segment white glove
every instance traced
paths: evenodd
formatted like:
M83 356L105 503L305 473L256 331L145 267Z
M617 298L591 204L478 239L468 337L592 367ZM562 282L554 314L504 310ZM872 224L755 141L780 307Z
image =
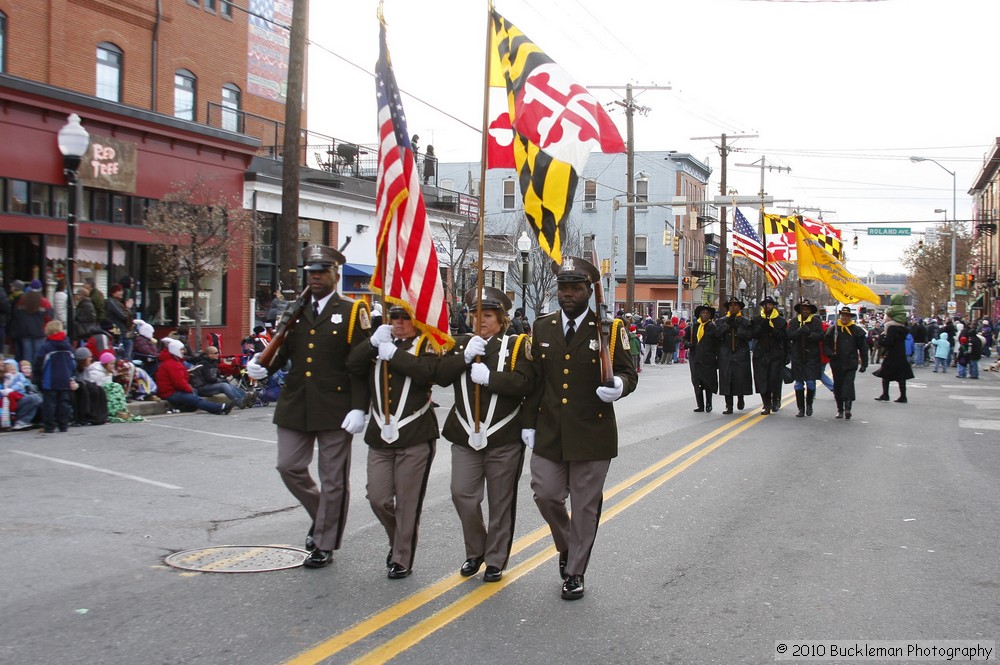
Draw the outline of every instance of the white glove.
M389 362L397 350L397 347L391 342L383 342L378 345L378 359Z
M529 449L534 449L535 429L521 429L521 438L523 442Z
M465 363L473 363L476 357L484 355L486 350L486 340L478 335L470 339L464 351Z
M469 374L472 381L477 384L485 386L488 385L490 376L490 370L482 363L473 363L470 367Z
M621 397L623 392L623 383L621 378L617 376L613 377L614 386L612 388L601 386L596 389L596 394L603 402L608 403L613 402Z
M348 412L341 426L341 428L352 434L359 434L364 431L365 423L365 415L363 410L355 409Z
M246 371L248 376L255 380L265 380L268 376L268 370L257 362L261 354L257 353L253 357L246 365Z
M378 348L381 343L390 342L392 341L392 326L389 324L385 324L378 327L368 339L373 347Z

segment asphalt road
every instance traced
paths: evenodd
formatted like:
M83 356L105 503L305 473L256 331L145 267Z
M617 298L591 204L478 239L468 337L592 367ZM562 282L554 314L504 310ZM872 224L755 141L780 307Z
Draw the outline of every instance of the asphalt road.
M863 374L852 421L835 420L831 395L821 387L813 418L794 418L794 407L762 418L755 395L741 415L695 414L686 365L646 367L637 392L617 404L622 447L607 479L604 515L580 602L563 602L552 543L532 501L526 468L520 484L515 551L502 583L488 584L456 574L464 558L460 528L449 497L450 445L440 440L423 514L414 575L396 582L385 578L387 539L364 500L364 444L356 439L351 481L354 492L345 544L326 569L236 574L189 572L163 565L164 557L178 551L221 545L301 545L309 520L277 477L271 408L237 411L227 417L198 414L154 417L146 422L73 429L67 434L12 433L0 435L0 663L196 665L371 662L428 663L773 663L776 641L953 639L995 641L1000 631L1000 528L1000 377L992 373L974 382L919 369L906 404L874 402L878 380ZM446 409L452 398L442 390L437 399Z

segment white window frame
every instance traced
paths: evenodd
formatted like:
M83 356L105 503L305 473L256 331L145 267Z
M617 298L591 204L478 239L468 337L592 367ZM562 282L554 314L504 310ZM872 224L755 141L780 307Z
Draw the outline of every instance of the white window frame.
M507 178L502 181L502 210L514 210L516 207L516 181L512 178Z

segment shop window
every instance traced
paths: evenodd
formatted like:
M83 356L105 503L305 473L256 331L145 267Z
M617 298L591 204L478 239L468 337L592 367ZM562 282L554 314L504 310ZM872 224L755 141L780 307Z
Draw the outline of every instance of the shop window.
M97 190L91 191L91 200L92 202L90 220L97 222L111 222L111 210L110 193L105 191Z
M131 197L131 215L128 223L136 225L144 225L149 211L155 208L157 203L156 199L151 199L139 197Z
M128 224L128 208L127 197L120 195L112 195L112 205L111 209L112 217L112 222L115 224Z
M7 183L6 179L0 178L0 212L6 211L8 206L7 205Z
M31 196L31 215L38 216L48 217L50 208L49 205L49 197L50 195L49 186L37 183L30 184Z
M10 187L8 208L9 212L25 214L29 213L29 182L21 180L9 180L9 186Z
M68 187L60 186L54 186L52 189L52 203L51 216L57 218L64 218L68 216L69 208L69 199L70 191Z
M200 306L195 306L194 291L189 280L185 278L175 281L165 275L153 261L147 276L147 301L143 309L151 324L172 326L185 324L194 327L196 317L200 316L202 325L223 325L224 279L222 273L204 279L199 288L199 296Z
M7 19L5 13L0 10L0 72L6 72L6 35Z
M176 70L175 77L175 83L174 90L175 94L174 107L174 116L181 119L195 121L196 93L197 78L193 73L185 69Z
M228 83L222 87L222 129L233 132L237 132L241 131L241 101L242 97L240 88L234 84Z
M123 51L110 42L103 42L97 45L96 60L96 97L113 102L122 102Z

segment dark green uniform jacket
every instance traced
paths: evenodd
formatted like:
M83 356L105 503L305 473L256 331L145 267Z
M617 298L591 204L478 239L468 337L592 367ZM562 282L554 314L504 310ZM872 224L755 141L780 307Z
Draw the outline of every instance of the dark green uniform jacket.
M370 326L366 304L333 294L318 318L314 319L310 306L306 308L275 357L270 367L281 368L291 359L291 369L287 375L274 413L273 422L280 427L309 432L339 429L348 411L355 409L366 409L369 399L365 372L350 372L347 367L347 359L352 348L370 347L368 341Z
M480 360L490 369L489 386L480 386L480 421L485 424L479 430L487 432L521 407L522 399L530 393L534 382L533 370L530 360L530 338L525 334L507 337L506 346L502 367L498 368L504 335L497 334L487 342L486 353ZM464 356L464 350L471 336L457 336L455 348L438 363L436 383L442 386L454 385L455 403L448 415L441 434L452 443L468 445L469 436L462 422L474 428L474 415L466 411L466 394L469 407L474 408L475 384L469 379ZM520 441L521 419L519 413L487 436L487 447L494 447ZM486 423L490 402L495 395L496 399L491 422ZM463 394L463 382L466 389Z
M425 336L419 336L398 342L396 353L388 363L389 381L389 411L391 418L402 423L398 428L398 438L391 442L383 439L384 409L386 395L381 394L381 399L376 398L382 391L382 362L377 362L377 350L369 344L352 349L348 364L352 371L363 371L367 373L369 382L370 405L363 407L371 411L364 437L365 443L374 448L399 448L435 440L439 437L439 428L433 407L431 393L437 364L440 358ZM409 377L409 384L405 400L400 409L400 399Z
M561 320L561 310L536 320L533 326L532 356L537 378L531 394L524 403L524 428L535 429L534 453L553 461L576 461L613 459L618 453L618 435L613 405L600 400L595 391L602 384L597 337L597 319L593 311L588 312L568 347ZM623 381L623 396L630 394L637 386L638 378L624 327L616 323L609 344L612 354L613 373Z

